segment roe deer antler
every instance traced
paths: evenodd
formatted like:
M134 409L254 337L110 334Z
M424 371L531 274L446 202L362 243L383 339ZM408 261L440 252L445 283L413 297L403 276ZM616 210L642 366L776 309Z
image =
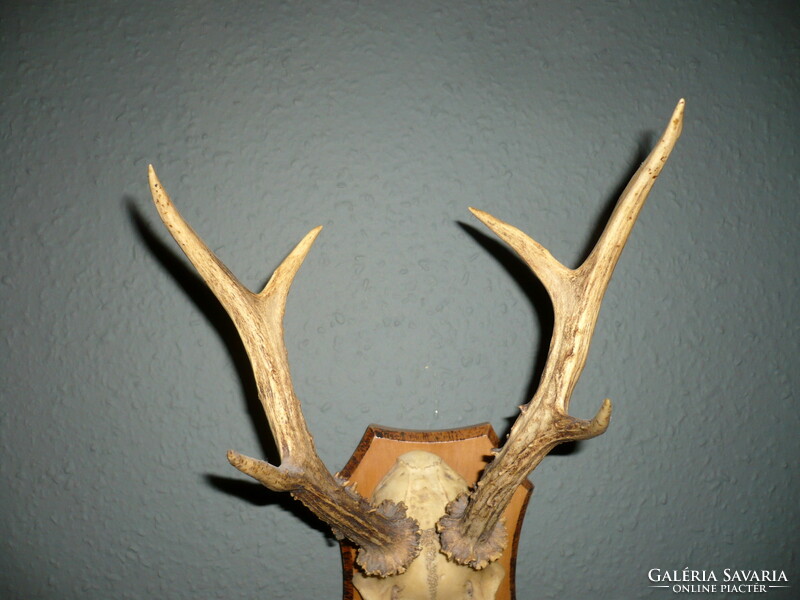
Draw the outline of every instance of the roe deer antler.
M593 420L580 420L567 415L570 397L585 363L602 299L618 259L636 219L655 180L665 163L681 132L684 104L682 99L678 104L662 137L623 192L600 238L585 262L576 269L569 269L556 260L545 248L519 230L482 211L470 209L476 217L513 248L539 278L547 291L554 308L553 334L545 367L536 393L529 403L523 406L508 439L487 468L471 494L463 494L448 505L447 514L438 521L442 550L456 562L480 569L499 557L506 544L506 534L501 518L516 488L555 446L566 441L589 439L603 433L608 428L612 403L606 398Z
M294 277L320 231L319 227L309 232L276 270L263 290L255 295L244 287L181 217L164 190L151 165L149 179L153 199L164 224L229 314L241 337L252 365L259 396L281 457L280 468L229 450L228 458L233 466L275 491L288 491L330 526L338 538L345 537L359 546L358 562L367 574L387 575L402 573L419 552L419 527L416 521L407 517L404 505L386 501L376 507L334 477L326 468L317 453L292 385L283 334L283 319L287 295Z

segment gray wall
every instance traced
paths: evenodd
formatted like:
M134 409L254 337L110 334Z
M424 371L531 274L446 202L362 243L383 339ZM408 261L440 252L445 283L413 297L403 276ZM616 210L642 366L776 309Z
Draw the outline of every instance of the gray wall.
M768 597L788 598L800 587L798 563L798 255L799 12L791 2L469 3L4 2L0 10L2 326L0 596L7 598L335 598L340 595L339 553L323 526L292 501L247 481L224 460L227 448L276 459L241 348L228 321L163 229L149 200L145 166L151 161L186 217L248 286L258 287L301 236L317 224L326 226L291 292L285 325L295 384L322 457L332 471L343 466L369 422L427 430L490 421L502 434L533 389L548 344L550 309L537 283L465 210L474 205L524 229L568 265L578 265L625 180L665 124L678 98L687 98L685 133L644 209L607 294L585 372L573 398L572 413L591 417L605 395L615 400L615 416L608 434L546 459L533 476L536 486L520 541L519 598L666 598L670 591L648 589L648 569L774 569L786 571L794 590L773 590Z

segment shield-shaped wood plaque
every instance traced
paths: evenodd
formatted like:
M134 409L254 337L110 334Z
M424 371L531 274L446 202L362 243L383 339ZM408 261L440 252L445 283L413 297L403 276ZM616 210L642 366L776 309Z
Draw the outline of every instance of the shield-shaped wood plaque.
M399 456L409 451L422 450L438 455L470 484L475 483L491 458L491 449L499 447L499 439L490 424L485 423L463 428L433 431L409 431L374 425L368 427L354 453L339 475L356 484L360 494L369 499L379 482L394 464ZM515 600L515 566L518 541L525 510L533 487L527 479L516 491L505 513L505 521L511 542L499 560L506 574L497 592L496 600ZM345 540L341 543L344 577L343 600L364 600L353 585L356 548Z

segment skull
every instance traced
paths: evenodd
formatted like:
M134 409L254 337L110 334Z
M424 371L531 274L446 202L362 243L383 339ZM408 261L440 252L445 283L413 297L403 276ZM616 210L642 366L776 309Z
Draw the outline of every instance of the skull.
M405 503L408 515L418 521L421 531L421 551L404 573L383 578L363 575L360 571L355 573L352 581L364 600L456 600L479 599L492 600L505 574L503 567L496 562L479 571L450 561L440 550L439 538L435 530L436 523L444 513L446 505L460 493L467 490L468 483L437 455L422 451L412 451L400 456L375 489L370 501L377 505L385 499Z

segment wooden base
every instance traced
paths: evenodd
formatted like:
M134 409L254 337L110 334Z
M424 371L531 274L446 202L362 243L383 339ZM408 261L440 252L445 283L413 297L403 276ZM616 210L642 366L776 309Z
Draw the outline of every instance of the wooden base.
M377 484L393 465L399 456L412 450L423 450L438 455L470 484L476 482L491 457L491 449L499 447L499 439L489 423L484 423L463 428L433 431L409 431L374 425L368 427L354 453L340 473L348 481L357 483L358 492L365 497L370 497ZM527 479L517 490L505 514L505 521L511 542L499 560L505 571L506 575L496 595L496 600L515 600L515 570L518 541L524 515L533 486ZM356 548L345 540L341 543L344 577L343 600L363 600L352 584Z

